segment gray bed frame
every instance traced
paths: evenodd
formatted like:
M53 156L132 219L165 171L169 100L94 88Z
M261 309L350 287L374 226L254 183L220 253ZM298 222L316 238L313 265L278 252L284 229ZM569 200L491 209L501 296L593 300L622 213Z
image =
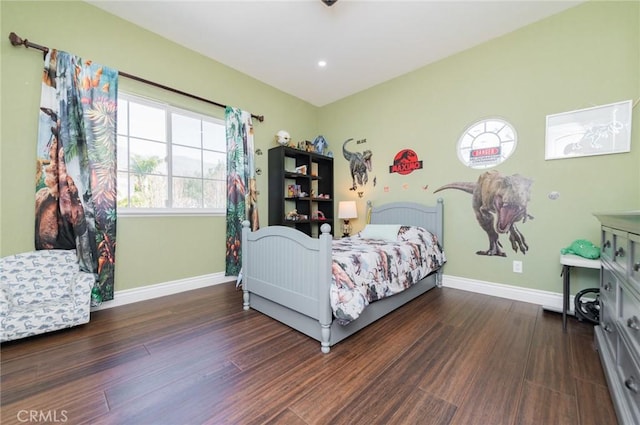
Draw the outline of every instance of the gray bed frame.
M244 311L253 308L321 342L321 352L329 353L330 347L415 298L436 286L442 286L442 267L403 292L371 303L357 319L347 325L341 325L334 320L329 297L332 274L332 237L329 224L323 224L318 239L286 226L269 226L254 232L250 231L249 222L244 222L242 233L242 282ZM436 206L425 206L417 203L407 202L393 203L371 208L371 222L373 224L398 224L420 226L436 234L441 245L443 241L443 199L438 199Z

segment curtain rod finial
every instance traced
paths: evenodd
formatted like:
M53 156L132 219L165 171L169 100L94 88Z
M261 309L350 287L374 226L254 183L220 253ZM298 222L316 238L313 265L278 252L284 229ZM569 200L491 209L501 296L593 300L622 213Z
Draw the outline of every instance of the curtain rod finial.
M9 35L9 37L10 41L13 46L18 46L24 44L24 41L18 35L13 32L12 31Z

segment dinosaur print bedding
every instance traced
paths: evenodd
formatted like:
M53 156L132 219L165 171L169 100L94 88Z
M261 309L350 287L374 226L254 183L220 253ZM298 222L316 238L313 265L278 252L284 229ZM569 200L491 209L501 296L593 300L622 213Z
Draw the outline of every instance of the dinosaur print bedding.
M446 259L435 236L423 228L414 226L399 226L396 239L369 238L363 237L363 233L333 241L332 281L330 299L334 315L340 324L345 325L358 318L367 305L375 301L398 293L409 287L440 267L445 263Z

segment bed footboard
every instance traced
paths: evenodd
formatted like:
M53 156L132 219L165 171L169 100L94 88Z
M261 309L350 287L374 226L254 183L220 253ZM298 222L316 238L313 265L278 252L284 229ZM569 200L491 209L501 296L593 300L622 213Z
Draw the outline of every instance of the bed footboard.
M242 242L242 264L243 309L253 308L279 320L298 330L301 326L299 317L286 310L292 310L311 320L317 330L312 337L318 339L319 330L323 351L329 352L330 329L332 316L329 296L331 281L331 261L332 238L330 226L326 223L322 226L320 238L312 238L294 229L284 226L270 226L251 233L248 221L243 223Z

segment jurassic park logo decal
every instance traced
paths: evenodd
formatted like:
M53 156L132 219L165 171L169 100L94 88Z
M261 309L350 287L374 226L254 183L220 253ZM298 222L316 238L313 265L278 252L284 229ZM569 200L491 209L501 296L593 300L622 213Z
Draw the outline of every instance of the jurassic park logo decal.
M389 173L397 173L403 175L409 174L415 170L422 169L423 167L423 161L418 159L417 154L413 150L409 149L405 149L400 151L396 154L394 158L393 163L389 168Z

